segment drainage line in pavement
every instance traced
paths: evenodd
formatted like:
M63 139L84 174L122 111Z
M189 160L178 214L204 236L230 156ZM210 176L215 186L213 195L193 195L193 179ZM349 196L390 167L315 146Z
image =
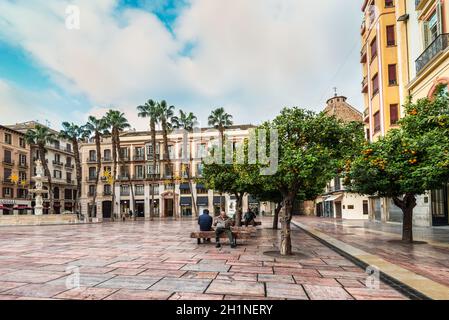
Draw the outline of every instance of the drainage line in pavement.
M381 280L409 298L413 300L432 300L432 299L418 291L401 282L385 273L380 270L380 276ZM306 230L302 228L292 221L291 223L296 227L304 232L321 243L330 248L345 258L349 260L361 268L366 269L369 265L361 260L356 258L335 246Z

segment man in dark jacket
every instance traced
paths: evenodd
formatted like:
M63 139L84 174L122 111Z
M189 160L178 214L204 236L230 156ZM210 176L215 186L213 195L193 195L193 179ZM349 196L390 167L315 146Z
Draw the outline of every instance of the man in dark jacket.
M209 210L205 209L203 212L203 213L198 219L198 223L200 227L200 231L211 231L212 229L213 219L209 214ZM210 242L212 240L208 239L203 239L205 243L206 242Z

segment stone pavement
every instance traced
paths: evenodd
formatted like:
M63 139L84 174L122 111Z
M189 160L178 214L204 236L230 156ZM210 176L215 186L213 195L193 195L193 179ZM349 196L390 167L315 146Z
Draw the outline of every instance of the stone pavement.
M146 299L203 300L246 299L406 299L403 295L382 282L377 290L365 287L366 275L363 270L300 230L295 228L292 235L295 250L300 252L301 256L294 259L273 257L264 253L276 250L279 242L279 232L268 229L260 229L256 238L247 241L234 250L226 246L219 250L212 244L198 246L195 240L189 238L190 232L197 227L194 220L170 221L158 221L49 226L15 227L0 227L0 299L82 299L97 300ZM75 276L71 273L72 267L78 267L80 275L80 288L69 289L67 285ZM271 225L270 220L264 220L265 227Z
M405 244L395 241L401 239L401 225L393 224L376 223L367 221L353 220L340 220L324 218L310 217L295 217L294 221L312 228L344 243L370 254L377 256L390 263L407 270L415 274L431 280L441 285L447 286L447 293L449 296L449 228L414 228L415 241L427 241L427 244Z

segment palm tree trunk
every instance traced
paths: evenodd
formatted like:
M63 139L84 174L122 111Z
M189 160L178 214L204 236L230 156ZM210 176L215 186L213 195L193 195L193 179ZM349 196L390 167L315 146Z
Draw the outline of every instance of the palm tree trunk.
M75 211L81 212L80 202L82 183L82 169L78 142L75 138L72 143L73 143L74 149L74 154L76 170L77 191L76 195L75 204Z
M92 210L91 215L92 219L97 210L97 207L96 203L98 188L101 170L101 145L100 136L99 132L96 132L95 135L96 150L97 164L96 180L96 184L94 192L91 210Z
M47 175L48 182L49 194L48 192L50 204L49 210L49 214L54 214L54 197L52 181L51 173L50 173L47 162L45 158L45 147L41 145L39 145L39 156L41 160L44 170L46 177Z
M166 162L166 163L171 170L171 179L173 186L174 184L174 168L171 167L171 163L168 144L168 134L167 123L166 119L162 119L162 126L164 145L164 155L163 157ZM173 212L174 218L176 221L177 217L177 207L175 203L175 193L173 189Z
M116 186L117 168L117 149L114 131L114 129L111 135L112 143L113 168L113 174L112 195L111 214L111 218L114 222L115 218L115 207L116 195L116 191L115 184Z
M131 195L131 201L129 208L130 209L133 207L134 208L135 203L133 186L131 177L130 170L128 172L128 182L130 187ZM121 133L117 132L116 141L116 145L119 152L119 159L120 165L125 167L126 165L126 164L123 158L120 154L121 146L120 138L119 134ZM131 202L132 204L132 206L131 207Z
M152 166L153 167L152 174L152 184L150 190L151 194L150 215L150 219L152 222L154 215L154 204L155 200L154 191L155 184L156 170L156 158L157 154L156 149L156 133L155 122L151 120L150 128L151 126L151 136L153 153L152 158L153 156L152 163L153 161Z

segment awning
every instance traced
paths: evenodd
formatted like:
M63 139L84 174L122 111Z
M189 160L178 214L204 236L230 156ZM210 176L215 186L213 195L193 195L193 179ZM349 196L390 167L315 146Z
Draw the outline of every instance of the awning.
M192 198L190 197L181 197L180 200L180 206L182 206L187 207L192 206Z
M189 184L187 183L183 183L181 184L180 185L180 189L183 190L190 190Z
M223 195L222 197L218 196L214 196L213 205L215 206L223 204L225 204L225 198ZM220 200L221 198L221 202Z
M336 196L331 196L326 199L325 198L325 202L329 202L341 200L343 196L344 195L334 195Z
M196 187L196 189L206 189L204 184L197 184Z
M198 197L197 200L197 206L208 206L209 204L208 197Z

